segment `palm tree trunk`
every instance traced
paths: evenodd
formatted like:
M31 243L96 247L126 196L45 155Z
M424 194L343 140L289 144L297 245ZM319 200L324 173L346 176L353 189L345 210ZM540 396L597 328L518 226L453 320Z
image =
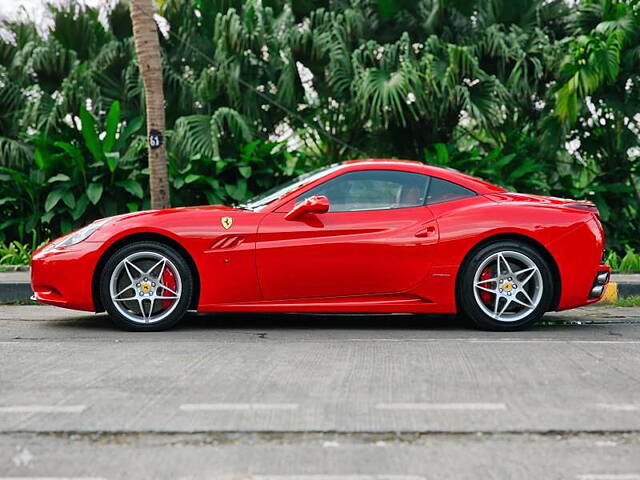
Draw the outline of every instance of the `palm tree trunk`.
M147 123L148 141L148 157L150 182L151 209L166 208L170 206L168 178L165 149L162 139L165 127L165 117L162 64L157 28L153 15L153 0L131 0L131 8L130 12L133 26L133 33L139 69L144 83Z

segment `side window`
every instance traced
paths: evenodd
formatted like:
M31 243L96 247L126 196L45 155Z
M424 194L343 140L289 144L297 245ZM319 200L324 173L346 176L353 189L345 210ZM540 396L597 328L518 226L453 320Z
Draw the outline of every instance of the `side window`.
M459 185L436 177L432 177L426 203L431 204L441 203L477 195L476 193L466 188Z
M329 200L330 206L330 212L338 212L406 208L424 205L430 177L420 174L391 170L365 170L357 172L349 172L326 182L301 195L297 200L297 203L311 196L320 195L326 196Z

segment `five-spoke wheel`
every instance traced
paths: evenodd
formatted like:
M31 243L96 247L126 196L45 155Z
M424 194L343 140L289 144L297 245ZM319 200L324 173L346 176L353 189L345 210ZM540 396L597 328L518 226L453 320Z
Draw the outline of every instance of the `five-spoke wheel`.
M537 321L550 308L553 292L553 283L550 268L544 257L535 249L524 243L513 241L502 241L488 245L474 253L462 268L458 283L458 302L463 314L474 322L478 327L495 330L507 330L523 328Z
M474 281L476 302L486 314L499 321L512 322L522 319L535 310L540 301L544 290L542 278L539 268L530 258L523 254L515 251L504 251L495 253L487 257L476 270Z
M176 267L167 257L156 252L146 251L131 253L119 263L111 275L110 286L110 295L116 307L122 315L134 322L143 323L154 323L161 320L171 313L178 303L181 292L181 279Z
M109 258L102 273L101 282L101 299L105 308L115 322L127 328L137 330L155 330L167 328L176 323L184 314L190 302L192 287L191 273L188 266L180 254L166 245L154 242L138 242L122 248Z

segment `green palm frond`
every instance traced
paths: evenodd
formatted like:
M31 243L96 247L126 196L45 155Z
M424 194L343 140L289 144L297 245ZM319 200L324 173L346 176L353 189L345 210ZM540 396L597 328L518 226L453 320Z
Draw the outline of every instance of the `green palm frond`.
M634 14L633 2L619 2L611 0L585 0L576 4L576 13L571 17L570 26L574 33L578 35L594 32L602 33L607 35L614 31L618 30L628 34L638 33L638 24Z
M83 61L89 60L100 51L102 46L109 41L109 36L99 20L99 13L97 9L86 8L80 3L71 2L49 7L53 14L54 25L50 35L66 50L75 52L78 58Z
M420 73L418 65L410 55L408 38L404 38L399 43L388 45L381 45L371 42L355 52L353 58L354 78L352 84L352 88L360 113L361 119L381 123L385 128L393 121L400 125L406 125L409 116L414 120L418 117L418 111L422 108L424 87L423 77Z
M576 118L578 97L583 98L593 93L605 83L614 81L617 77L620 70L621 53L624 41L624 34L616 29L606 37L596 36L579 36L573 47L574 53L567 58L563 67L562 72L568 79L565 84L559 88L556 94L556 113L564 121L574 122Z
M0 166L15 168L22 168L29 163L33 156L33 148L28 144L14 138L0 136Z
M216 160L220 158L220 141L227 131L233 136L237 136L244 141L251 141L251 131L247 123L240 113L230 108L221 107L212 115L194 115L182 117L177 120L175 127L175 140L180 151L187 157L197 154Z

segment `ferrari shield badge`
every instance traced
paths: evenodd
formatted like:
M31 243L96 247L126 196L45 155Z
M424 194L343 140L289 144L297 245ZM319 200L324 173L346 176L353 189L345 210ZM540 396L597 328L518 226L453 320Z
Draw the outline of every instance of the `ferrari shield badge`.
M221 218L221 225L222 225L224 229L228 229L232 226L233 222L233 218L231 217L226 216Z

